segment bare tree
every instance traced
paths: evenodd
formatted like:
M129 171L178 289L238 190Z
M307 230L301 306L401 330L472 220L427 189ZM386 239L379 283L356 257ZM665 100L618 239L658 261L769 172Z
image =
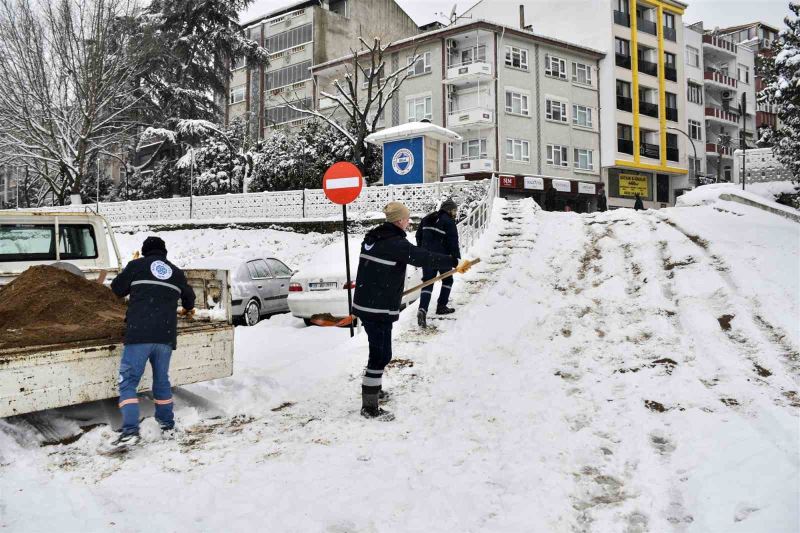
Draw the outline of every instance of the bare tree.
M89 165L101 152L109 153L137 127L134 110L141 96L136 91L142 63L135 51L137 44L126 36L118 22L135 14L136 6L132 0L0 0L0 105L0 150L47 182L58 202L64 203L68 194L79 194L82 182L90 172Z
M354 162L363 172L368 173L371 163L372 153L364 139L376 130L387 106L407 78L413 74L408 65L404 65L388 74L386 63L387 50L392 44L382 45L380 38L374 38L371 44L359 37L361 50L352 50L352 62L344 66L345 72L343 80L333 79L333 92L320 91L320 96L335 101L336 105L331 111L323 112L311 109L305 109L286 99L284 101L288 107L298 112L316 117L326 122L338 130L351 143ZM415 52L411 65L421 57Z

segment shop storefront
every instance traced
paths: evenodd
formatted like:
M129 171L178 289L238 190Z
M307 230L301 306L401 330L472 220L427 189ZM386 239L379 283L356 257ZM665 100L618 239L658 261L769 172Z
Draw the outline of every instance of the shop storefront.
M670 190L670 176L665 174L645 172L634 170L614 168L609 168L607 172L608 184L608 199L609 207L631 207L638 193L646 207L666 207L671 205Z
M600 182L587 182L538 176L499 175L500 195L507 198L521 198L530 197L546 210L559 211L573 211L581 213L594 212L597 207L597 192ZM553 193L547 192L552 188Z

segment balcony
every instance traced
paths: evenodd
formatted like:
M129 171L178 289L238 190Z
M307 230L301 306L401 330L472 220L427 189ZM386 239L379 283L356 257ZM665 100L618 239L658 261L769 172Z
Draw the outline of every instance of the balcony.
M665 39L674 42L676 42L677 38L677 33L675 28L672 28L664 26L663 29L663 34Z
M628 139L618 139L618 152L633 155L633 141Z
M706 152L718 154L727 157L732 157L732 149L729 147L725 147L721 145L713 143L706 143Z
M641 142L640 145L640 156L652 159L660 159L660 150L658 145Z
M704 73L704 79L707 83L726 89L737 89L738 85L738 81L734 78L722 74L718 72L706 71Z
M448 114L447 121L447 127L456 130L467 130L490 126L494 126L494 113L490 109L483 107L477 107L473 108L453 111Z
M656 118L658 118L659 114L659 109L657 104L641 101L639 103L639 113L645 115Z
M638 71L656 77L658 76L658 64L653 62L647 61L640 58L638 61Z
M615 61L617 66L628 69L631 69L631 56L627 55L615 54Z
M632 98L622 96L617 94L616 99L617 103L616 105L618 110L632 112Z
M639 31L653 35L657 35L657 24L653 21L642 18L640 15L637 19L637 27Z
M462 174L480 172L490 172L494 171L494 161L489 158L487 154L481 154L480 156L472 157L464 157L448 161L448 174Z
M727 112L722 109L711 107L705 107L705 119L729 125L738 125L739 121L739 117L732 113Z
M729 56L736 57L738 52L736 44L726 39L720 37L709 35L703 35L702 40L704 49L721 52Z
M480 81L488 81L492 79L492 64L484 59L456 64L452 64L448 66L446 79L443 83L456 85L466 83Z
M615 24L622 25L620 26L630 27L630 18L629 13L627 13L615 10L614 13L614 20Z
M666 119L670 121L677 122L678 122L678 109L676 108L666 107Z
M670 161L676 162L680 162L679 149L677 148L671 147L667 147L666 152L666 159Z
M677 69L673 67L671 67L665 66L665 78L670 81L677 82Z

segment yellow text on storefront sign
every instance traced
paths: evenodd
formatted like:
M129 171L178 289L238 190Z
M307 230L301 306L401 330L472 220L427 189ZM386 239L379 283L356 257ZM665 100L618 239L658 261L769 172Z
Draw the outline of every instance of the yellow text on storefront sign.
M648 177L640 175L630 174L619 174L619 195L625 197L634 197L637 193L642 197L649 197L648 181Z

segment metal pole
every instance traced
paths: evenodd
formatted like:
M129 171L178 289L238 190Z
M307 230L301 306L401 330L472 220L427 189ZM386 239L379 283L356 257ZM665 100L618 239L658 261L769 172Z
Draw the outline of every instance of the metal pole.
M352 299L351 278L349 254L349 242L347 224L347 211L346 204L342 204L343 216L343 228L345 248L346 271L348 298L348 315L352 316ZM351 337L354 337L354 329L352 320L350 320L349 328Z
M100 212L99 205L100 180L100 157L98 153L96 167L97 171L96 186L96 208L98 214Z
M742 134L740 140L740 144L742 148L742 189L745 190L746 176L746 152L747 148L746 143L746 119L747 103L746 92L743 92L741 98L741 110L743 126L742 129Z
M191 152L190 171L190 208L189 217L191 220L193 213L193 179L194 157L193 148L190 148Z

